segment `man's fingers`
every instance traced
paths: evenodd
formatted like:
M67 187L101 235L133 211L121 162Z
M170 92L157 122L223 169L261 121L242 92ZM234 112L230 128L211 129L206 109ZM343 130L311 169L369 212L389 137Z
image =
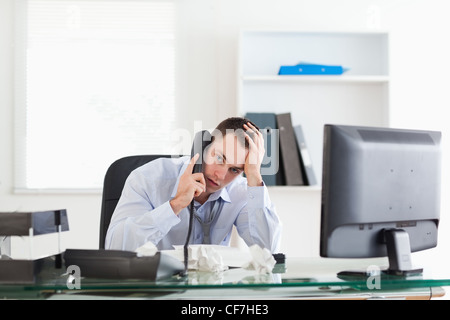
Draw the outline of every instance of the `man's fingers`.
M248 130L249 131L253 134L258 135L256 136L260 136L262 135L260 131L260 130L257 129L254 125L249 122L246 124L244 124L244 129Z
M194 173L193 176L194 180L198 182L203 185L206 185L206 181L204 177L203 173Z
M192 172L194 166L199 158L199 153L196 153L191 159L187 167L186 171L188 172Z
M195 184L196 189L196 196L201 193L205 191L206 191L206 181L204 177L203 173L194 173L193 176ZM198 194L197 193L199 191L200 191Z
M197 185L196 189L194 191L194 197L196 197L203 193L204 191L205 193L205 189L204 186L200 185Z
M197 174L193 174L194 182L194 197L196 197L200 195L202 193L206 191L206 182L202 173L195 173Z

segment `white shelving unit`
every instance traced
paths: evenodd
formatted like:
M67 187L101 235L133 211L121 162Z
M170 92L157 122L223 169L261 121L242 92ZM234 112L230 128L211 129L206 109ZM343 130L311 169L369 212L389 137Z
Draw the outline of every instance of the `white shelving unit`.
M305 135L318 182L321 183L323 126L327 123L375 126L387 126L389 122L389 36L387 32L322 32L249 30L241 32L238 59L238 114L243 115L247 112L291 112L293 124L301 124ZM278 76L280 65L293 65L301 62L299 61L342 66L351 69L341 76L314 76L290 75Z
M248 30L241 32L238 57L238 114L243 115L247 112L270 112L281 113L290 112L294 126L301 123L319 186L270 186L270 195L283 224L281 251L288 256L319 257L320 237L321 178L322 172L323 127L326 123L374 126L389 126L389 36L387 32L320 32ZM333 65L341 65L351 70L339 76L278 76L280 65L296 65L299 61Z

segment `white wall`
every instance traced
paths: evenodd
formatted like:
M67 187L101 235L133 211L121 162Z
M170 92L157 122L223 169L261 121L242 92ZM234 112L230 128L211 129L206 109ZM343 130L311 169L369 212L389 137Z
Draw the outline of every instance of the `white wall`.
M450 67L446 62L450 54L448 40L450 31L450 21L447 17L450 7L449 0L262 0L191 0L179 2L179 17L180 35L178 64L183 72L177 82L177 102L180 107L180 126L192 130L194 121L202 121L203 127L212 127L220 120L236 113L237 48L239 29L246 28L313 30L364 30L377 28L391 32L391 84L390 117L392 126L441 130L444 136L443 183L443 199L441 229L439 249L423 253L424 257L447 251L449 245L450 223L448 216L449 204L446 195L449 189L449 173L447 168L450 146L445 116L450 105L448 74ZM17 195L12 193L14 161L13 154L14 142L13 129L13 57L12 53L13 33L12 7L14 0L0 0L0 211L68 208L71 231L63 237L65 247L97 248L98 242L98 232L101 196L82 194L41 194ZM314 208L308 213L297 216L294 209L298 200L295 190L289 193L274 191L272 197L274 202L279 204L279 209L282 219L289 222L283 241L283 250L290 255L316 255L318 251L317 244L318 212L320 197L313 196L305 200L305 208ZM302 235L295 231L295 223L301 225Z

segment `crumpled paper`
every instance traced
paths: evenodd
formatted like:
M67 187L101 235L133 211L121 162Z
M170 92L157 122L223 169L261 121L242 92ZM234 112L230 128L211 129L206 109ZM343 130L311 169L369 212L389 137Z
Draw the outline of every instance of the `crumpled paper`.
M151 256L155 255L158 251L157 247L151 242L149 241L140 247L135 250L135 253L136 251L138 257L147 256Z
M249 262L244 265L243 268L251 270L256 270L258 274L271 273L276 263L276 261L270 251L266 248L262 248L256 244L249 247L249 250L251 254L252 258Z
M227 270L228 266L223 263L223 259L219 252L210 246L199 246L193 247L189 246L189 252L188 269L201 271L205 271L217 273Z
M188 269L193 270L212 272L216 273L227 270L228 266L224 264L222 256L219 251L214 248L214 246L206 245L190 245L188 249L189 251ZM135 251L139 257L144 256L154 256L158 251L157 247L152 242L148 242L135 250ZM183 246L177 246L176 250L166 250L161 252L172 256L183 262L184 258L183 253Z
M188 269L209 272L218 273L229 269L228 265L224 263L224 260L219 250L216 249L214 245L189 245L189 252ZM255 244L248 248L251 258L240 267L249 270L254 270L259 274L271 273L276 263L276 261L270 251ZM158 252L157 247L152 242L148 242L137 249L136 249L137 256L152 256ZM175 250L162 251L173 256L183 261L183 246L177 246Z

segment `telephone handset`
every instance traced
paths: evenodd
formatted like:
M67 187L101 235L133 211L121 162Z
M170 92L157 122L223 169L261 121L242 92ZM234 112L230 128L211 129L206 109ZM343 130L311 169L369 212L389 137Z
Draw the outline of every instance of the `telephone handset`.
M198 152L199 157L194 165L192 173L201 173L204 157L205 156L204 152L206 148L212 141L212 137L208 130L203 130L196 133L193 143L191 151L191 160ZM191 200L190 207L190 211L188 232L186 240L184 247L184 268L185 266L184 275L188 274L187 273L188 267L188 247L191 234L194 215L194 199Z
M204 152L206 148L211 142L212 138L210 133L206 130L202 130L204 131L197 132L194 138L194 139L191 151L191 159L195 154L199 153L199 157L196 162L196 163L193 168L193 173L203 172L202 171L202 166L203 162Z

